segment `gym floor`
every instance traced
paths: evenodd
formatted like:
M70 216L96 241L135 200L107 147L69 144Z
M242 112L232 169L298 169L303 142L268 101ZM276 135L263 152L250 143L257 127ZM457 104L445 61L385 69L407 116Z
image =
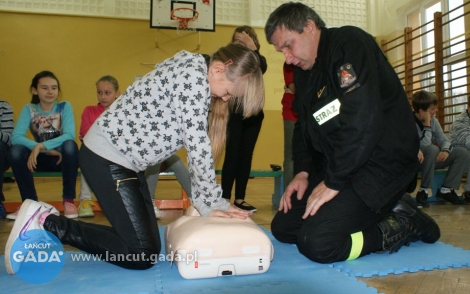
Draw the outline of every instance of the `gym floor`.
M391 275L383 277L358 278L369 286L376 288L380 294L398 293L402 294L409 293L470 293L470 266L460 268L449 268L444 270L422 271L415 273L406 273L398 275ZM441 241L470 251L470 205L457 206L440 203L433 203L425 211L435 219L441 228ZM252 217L255 222L269 230L271 221L277 210L271 203L271 197L274 188L272 178L253 178L249 182L246 201L259 209ZM57 201L61 199L61 178L35 178L36 188L41 201ZM158 184L157 193L157 199L178 199L181 195L181 188L175 179L161 179ZM6 241L14 221L6 220L0 220L0 254L4 253ZM21 198L16 183L4 183L4 192L7 202L19 202ZM183 214L183 210L163 210L159 225L165 225L173 221ZM79 219L83 221L108 225L107 219L102 212L96 212L94 217ZM74 248L65 246L65 250L77 250ZM79 183L77 183L77 193L79 190Z

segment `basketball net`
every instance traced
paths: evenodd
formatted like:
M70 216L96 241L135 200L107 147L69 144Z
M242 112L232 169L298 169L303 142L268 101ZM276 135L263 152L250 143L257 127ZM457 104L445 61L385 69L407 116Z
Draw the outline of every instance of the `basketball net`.
M184 18L182 21L180 18L179 23L179 27L178 25L176 29L177 31L177 35L183 35L192 34L197 32L195 28L192 28L188 27L188 23L192 20L185 21Z
M194 28L190 28L189 26L189 22L197 20L199 15L198 11L188 8L177 8L171 11L171 18L178 21L178 25L176 28L178 36L179 35L189 34L196 33L196 29Z

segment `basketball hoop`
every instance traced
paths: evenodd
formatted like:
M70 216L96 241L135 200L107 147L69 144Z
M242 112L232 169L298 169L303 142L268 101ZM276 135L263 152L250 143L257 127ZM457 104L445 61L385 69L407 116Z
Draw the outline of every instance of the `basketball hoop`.
M176 20L180 23L179 24L177 28L178 31L195 31L195 29L190 28L189 29L188 24L190 21L194 21L198 19L199 13L197 10L189 8L176 8L171 11L171 19ZM174 15L176 11L180 16Z

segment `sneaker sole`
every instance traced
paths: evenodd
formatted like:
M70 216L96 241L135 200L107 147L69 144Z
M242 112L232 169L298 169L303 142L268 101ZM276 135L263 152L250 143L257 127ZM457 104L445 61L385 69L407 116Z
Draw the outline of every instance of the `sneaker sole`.
M78 216L80 218L94 217L94 213L92 212L90 213L79 213Z
M429 232L427 237L420 238L421 241L425 243L435 243L440 237L440 229L438 225L433 218L428 215L418 208L415 202L410 195L406 194L405 194L402 199L412 207L415 209L420 218L424 219L428 222L427 227L425 231Z
M73 219L78 218L78 213L74 214L70 214L66 215L64 214L65 217L69 219Z
M27 217L27 215L23 212L28 210L31 205L37 202L29 199L26 199L23 203L18 213L18 217L17 217L6 243L5 250L5 265L7 273L11 275L16 274L12 266L10 258L11 247L18 237L21 230Z
M252 209L248 209L239 207L241 209L245 211L251 212L255 212L258 210L256 208Z
M420 208L429 208L430 206L430 204L428 203L416 203L417 207Z
M252 212L256 212L257 210L256 208L250 209L248 209L248 206L245 206L241 204L234 203L234 205L238 208L243 209L241 210Z
M436 199L440 200L440 201L454 205L465 205L465 203L463 202L458 202L460 203L455 202L455 203L448 200L444 198L442 198L438 196L436 196Z

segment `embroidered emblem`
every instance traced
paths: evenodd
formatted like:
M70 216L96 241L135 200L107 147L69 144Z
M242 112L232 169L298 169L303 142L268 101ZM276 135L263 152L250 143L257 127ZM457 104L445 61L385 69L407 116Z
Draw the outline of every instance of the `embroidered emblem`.
M319 110L313 114L314 119L316 120L319 125L321 125L339 114L341 104L339 100L335 98L335 100L326 105Z
M324 87L320 89L317 93L317 98L320 98L326 87L327 86L322 86Z
M347 87L356 81L357 76L353 69L352 64L348 63L340 67L337 73L341 89Z

